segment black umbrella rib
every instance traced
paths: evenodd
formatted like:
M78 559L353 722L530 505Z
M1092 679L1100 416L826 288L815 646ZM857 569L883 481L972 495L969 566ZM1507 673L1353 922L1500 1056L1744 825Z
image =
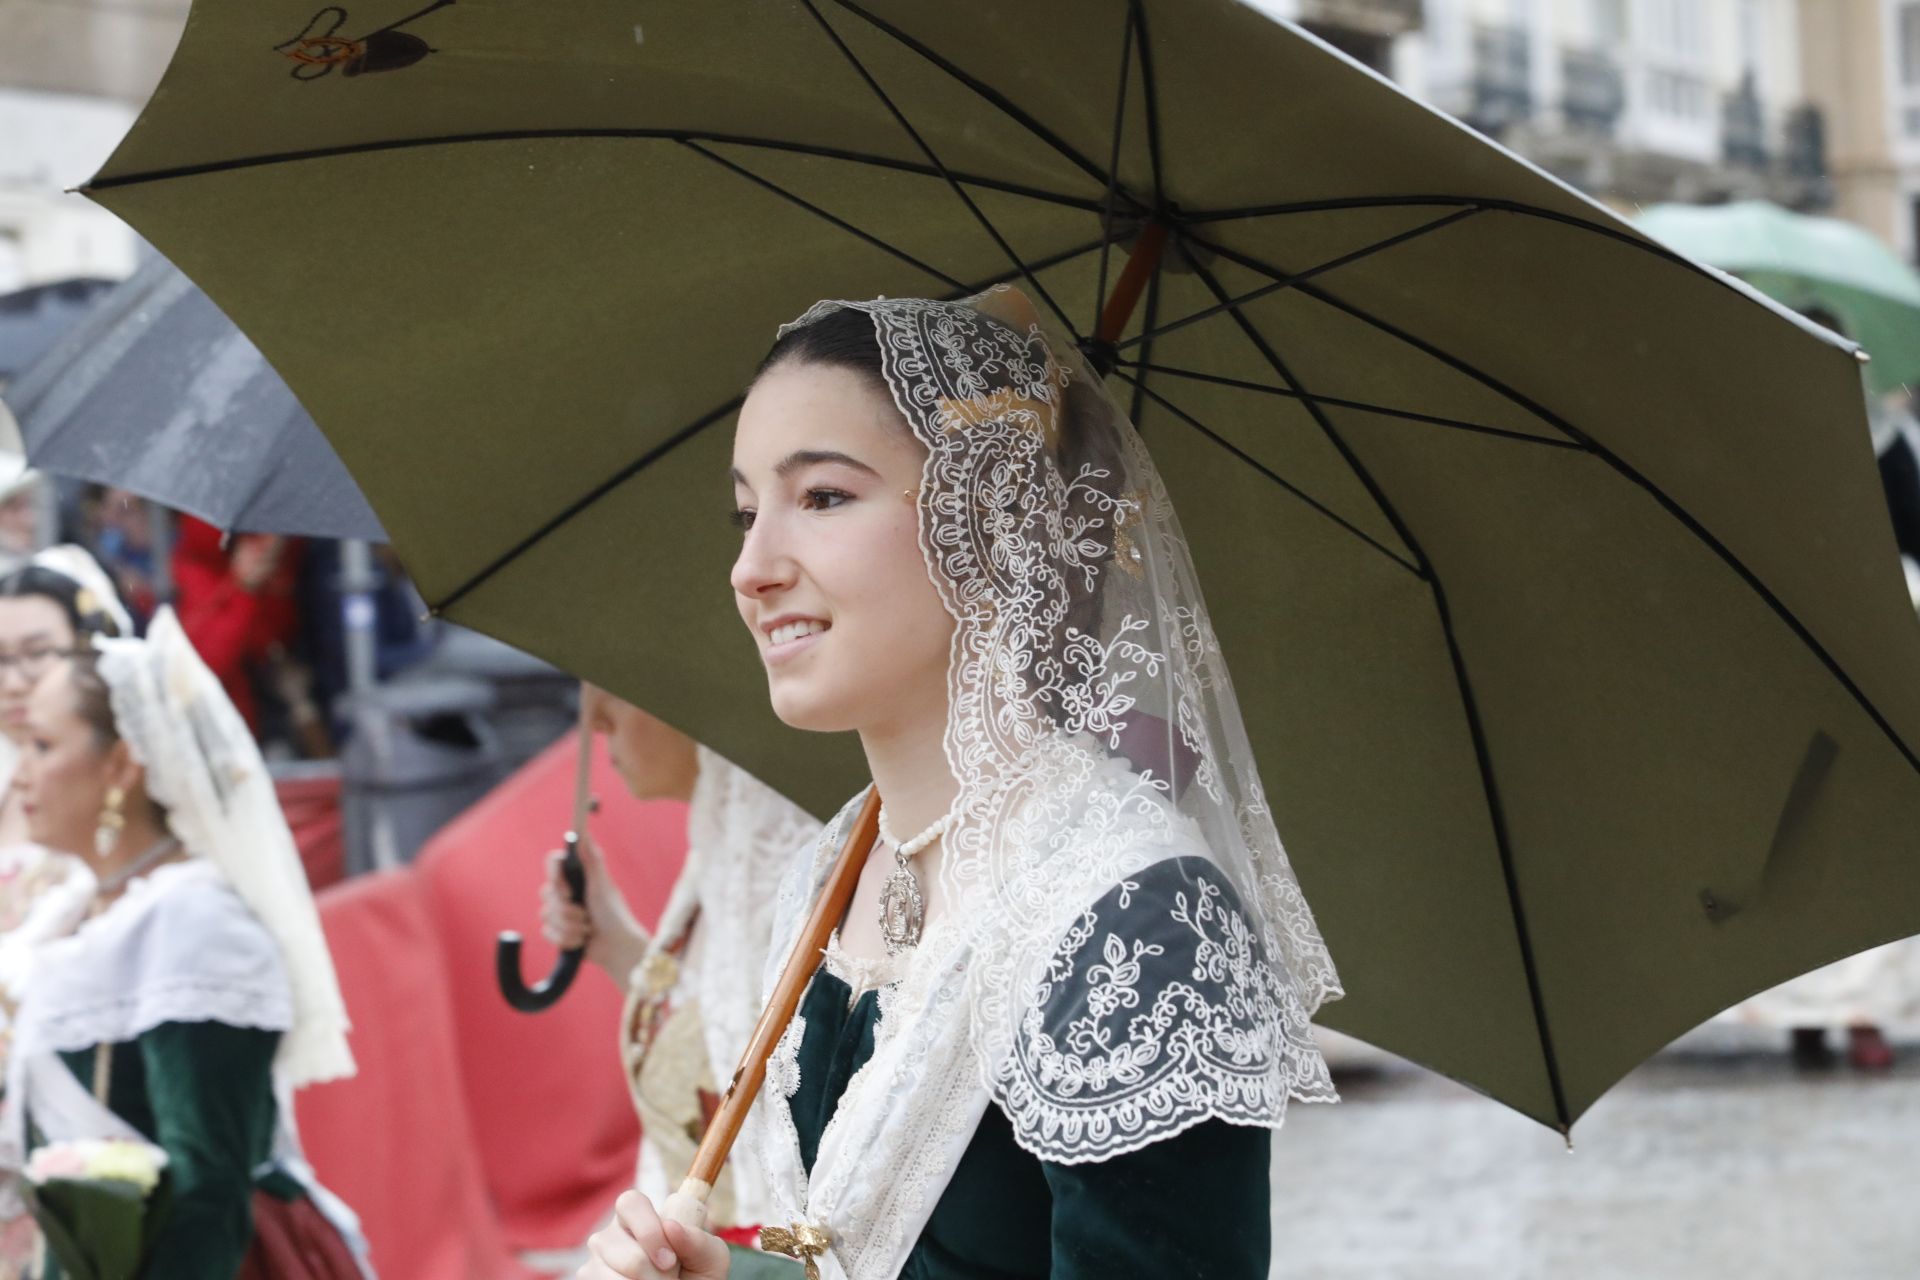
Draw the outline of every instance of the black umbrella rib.
M1144 6L1140 0L1129 0L1130 15L1136 29L1148 142L1149 156L1154 185L1154 201L1156 210L1165 208L1165 185L1159 102L1151 45Z
M1347 253L1283 279L1275 281L1236 297L1223 298L1213 306L1185 316L1153 331L1144 332L1116 345L1116 350L1126 350L1156 336L1161 336L1276 293L1429 234L1482 212L1477 206L1458 210Z
M1573 1118L1566 1100L1526 914L1519 890L1509 830L1493 765L1490 745L1462 649L1454 625L1444 582L1412 530L1385 491L1261 333L1235 305L1230 311L1240 328L1281 381L1302 394L1304 404L1420 564L1433 599L1474 750L1489 821L1494 836L1548 1080L1562 1133L1569 1131ZM1214 275L1199 263L1195 271L1217 298L1225 299L1225 290Z
M823 220L833 226L955 289L964 287L961 281L794 193L764 177L709 150L695 142L687 141L683 145L703 157Z
M1673 497L1614 452L1547 408L1490 374L1383 319L1312 284L1300 286L1303 293L1459 371L1563 433L1649 495L1749 585L1828 670L1914 770L1920 774L1920 759L1828 650L1786 604L1740 558ZM1244 266L1277 278L1285 274L1268 263L1212 242L1192 237L1197 242Z
M744 395L735 397L695 419L677 432L607 478L550 518L430 607L429 613L437 616L446 612L549 535L612 491L709 427L737 410L744 399Z
M1097 293L1094 299L1092 314L1098 316L1106 303L1111 244L1110 233L1115 211L1113 207L1115 196L1119 194L1118 175L1124 130L1125 112L1133 53L1134 28L1132 11L1130 7L1123 28L1123 36L1120 65L1116 77L1116 92L1110 151L1109 175L1104 196L1106 207L1102 214L1102 226L1110 235L1102 247L1098 273Z
M1573 441L1537 435L1465 420L1407 410L1368 402L1315 393L1311 398L1323 405L1413 422L1475 433L1537 445L1586 452L1585 446ZM1139 360L1121 362L1129 367L1152 373L1298 400L1307 399L1301 392L1273 385Z
M1469 206L1550 221L1606 238L1651 254L1723 284L1718 273L1703 268L1701 264L1641 234L1563 212L1504 198L1433 194L1427 195L1404 194L1335 198L1216 211L1182 212L1183 223L1194 227L1227 221L1286 216L1290 214L1402 207L1446 207Z
M1038 280L1036 276L960 184L878 81L819 10L814 0L802 0L822 30L885 107L988 235L1003 252L1025 281L1046 302L1076 341L1080 336L1070 317Z
M429 613L442 615L545 538L622 484L738 409L745 396L737 396L698 418L597 485L543 523L430 607ZM1035 263L1037 270L1090 252L1099 245L1097 241L1081 244ZM971 285L962 285L957 291L963 297L1004 281L997 278Z
M1117 375L1133 385L1137 392L1152 400L1202 435L1333 523L1416 576L1425 576L1421 566L1408 560L1204 424L1196 417L1145 384L1144 380L1122 370L1116 370Z
M1073 259L1093 252L1109 242L1109 237L1104 236L1025 262L1020 269L1009 269L976 282L960 285L944 299L950 301L963 299L1000 284L1006 284L1021 277L1024 271L1044 271Z
M1101 200L1050 191L1024 184L841 148L753 136L680 129L610 128L583 127L522 130L504 130L416 138L383 140L240 157L96 179L80 188L82 193L275 165L391 151L475 143L588 139L693 142L751 147L861 164L999 192L1097 214L1102 208Z
M1030 113L995 88L963 69L927 45L852 0L834 0L839 6L863 19L871 26L912 51L1000 111L1041 142L1105 187L1112 185L1113 178Z

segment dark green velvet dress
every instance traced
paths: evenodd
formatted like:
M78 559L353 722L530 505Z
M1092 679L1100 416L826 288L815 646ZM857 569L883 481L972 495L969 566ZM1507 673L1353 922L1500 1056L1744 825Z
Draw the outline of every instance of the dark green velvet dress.
M108 1107L166 1152L172 1202L141 1280L227 1280L236 1275L253 1237L252 1204L256 1171L271 1155L276 1118L271 1069L280 1033L205 1021L160 1024L131 1041L112 1046ZM94 1083L95 1050L61 1054L68 1067L90 1089ZM300 1194L289 1179L284 1185L261 1183L282 1196ZM60 1277L60 1268L50 1261L47 1277Z
M991 1104L900 1274L903 1280L994 1280L1035 1277L1074 1280L1186 1277L1262 1280L1268 1275L1270 1245L1269 1130L1212 1120L1132 1153L1095 1163L1064 1165L1044 1161L1016 1145L1011 1125L998 1107ZM847 983L823 969L815 973L800 1008L806 1026L799 1052L800 1084L790 1103L805 1167L811 1173L823 1132L853 1074L872 1056L879 994L869 990L853 1000Z

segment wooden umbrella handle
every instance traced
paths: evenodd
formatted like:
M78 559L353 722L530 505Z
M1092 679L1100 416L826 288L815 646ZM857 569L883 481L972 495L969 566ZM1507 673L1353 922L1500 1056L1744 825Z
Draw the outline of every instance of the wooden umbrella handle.
M832 870L778 978L769 1003L762 1012L739 1065L700 1144L686 1179L661 1207L661 1216L695 1228L706 1228L706 1201L764 1081L767 1060L795 1013L833 931L846 912L865 862L876 840L881 802L877 789L872 787L853 823Z

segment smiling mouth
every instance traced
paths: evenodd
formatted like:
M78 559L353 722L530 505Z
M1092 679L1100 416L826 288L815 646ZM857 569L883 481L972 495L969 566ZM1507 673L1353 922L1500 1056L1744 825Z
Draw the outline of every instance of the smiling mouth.
M768 633L770 648L777 648L825 631L830 628L830 624L817 620L800 620L782 624Z

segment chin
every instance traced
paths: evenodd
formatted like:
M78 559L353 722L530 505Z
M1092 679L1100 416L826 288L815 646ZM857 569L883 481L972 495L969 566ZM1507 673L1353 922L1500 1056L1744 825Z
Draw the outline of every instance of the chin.
M852 700L814 690L776 685L770 688L770 701L773 712L787 727L806 732L829 733L847 732L858 727L859 719L852 706Z

